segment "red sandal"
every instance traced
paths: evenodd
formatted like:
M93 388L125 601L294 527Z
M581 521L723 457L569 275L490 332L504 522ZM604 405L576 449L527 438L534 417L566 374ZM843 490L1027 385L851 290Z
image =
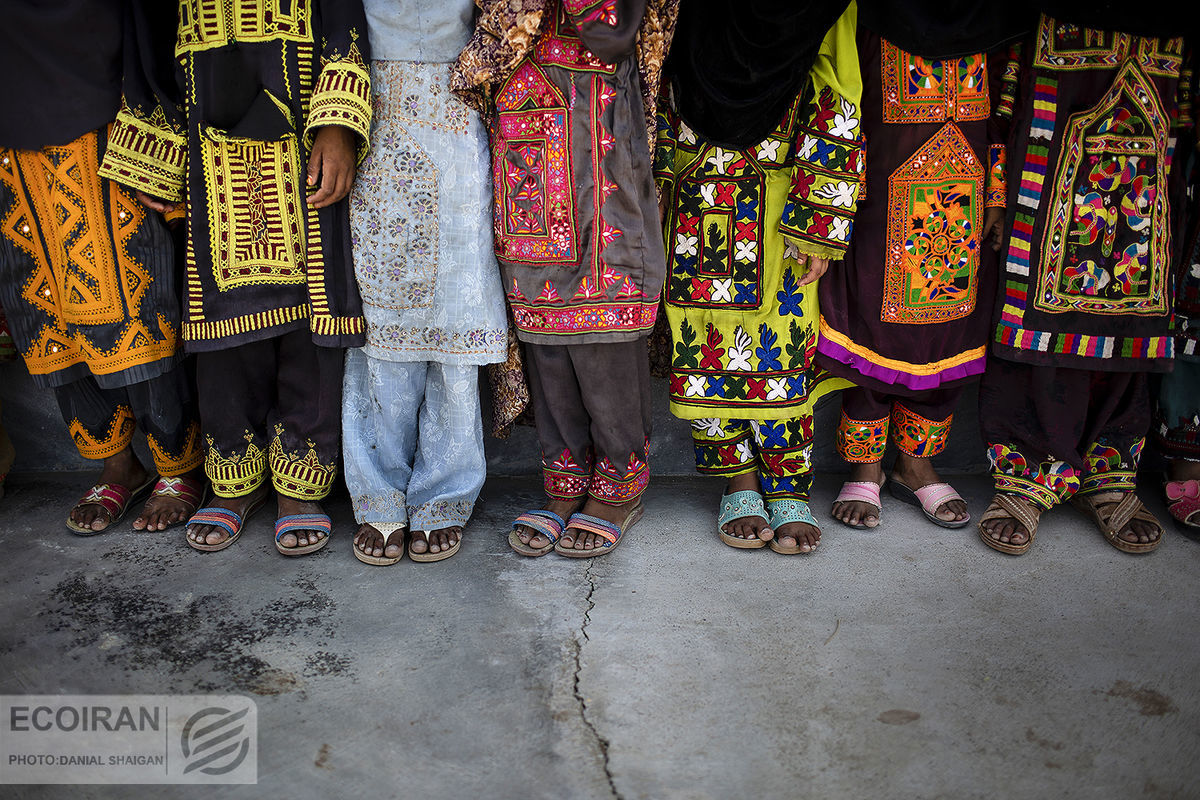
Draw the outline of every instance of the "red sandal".
M77 502L72 511L87 505L98 505L108 513L109 523L104 528L97 530L74 522L69 515L66 521L67 529L78 536L92 536L105 532L119 522L126 514L130 504L150 491L155 482L155 478L149 478L144 484L132 490L118 484L98 484L93 486L89 492Z

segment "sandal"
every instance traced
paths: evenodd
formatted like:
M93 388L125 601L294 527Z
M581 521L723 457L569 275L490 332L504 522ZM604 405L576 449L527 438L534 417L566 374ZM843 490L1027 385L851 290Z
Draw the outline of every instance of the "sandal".
M450 527L460 527L460 532L458 540L448 549L435 553L429 552L428 549L423 553L417 553L412 550L412 538L410 535L410 541L408 547L408 552L409 558L415 562L427 563L440 561L452 557L459 549L463 540L463 533L461 526L451 526ZM412 536L419 534L424 536L428 547L429 537L429 531L414 531Z
M1018 495L996 493L978 524L980 536L984 543L993 549L1011 555L1021 555L1028 551L1034 541L1042 509L1025 500ZM985 524L996 519L1012 519L1023 525L1028 533L1028 540L1021 544L1005 543L991 536L985 528Z
M155 484L155 478L150 476L144 484L133 489L116 484L98 484L93 486L90 491L75 504L72 511L86 505L98 505L109 514L109 524L99 530L74 523L69 514L65 525L73 533L80 536L93 536L107 531L119 522L127 513L131 503L148 493Z
M966 502L948 483L932 483L914 490L893 477L890 483L890 492L893 497L908 504L919 506L928 520L941 527L949 529L958 529L967 525L971 520L969 513L965 519L957 521L942 519L936 515L937 509L949 502L956 500Z
M201 479L184 476L174 477L160 476L155 484L147 502L157 497L163 497L181 500L189 509L184 516L185 520L196 514L203 500L205 489L204 483ZM163 529L168 530L184 523L184 519ZM141 532L148 532L144 528Z
M821 531L806 502L794 499L768 500L770 511L769 526L777 532L782 525L798 522L809 524L817 530L819 536ZM789 546L780 545L777 538L766 542L774 552L787 555L798 554L810 554L816 550L816 544L812 545L808 551L802 550L800 544Z
M1156 548L1161 542L1165 532L1162 526L1154 516L1144 505L1134 490L1128 490L1120 500L1097 502L1092 494L1073 497L1071 502L1078 510L1094 522L1112 546L1123 552L1134 554L1148 553ZM1152 523L1158 532L1158 536L1150 542L1130 542L1120 537L1120 533L1130 522L1135 521Z
M839 493L833 503L846 502L862 502L875 508L878 521L875 526L870 526L864 523L852 524L842 521L835 516L833 517L843 524L854 529L863 530L873 529L882 522L882 507L880 494L883 486L887 481L886 476L880 484L870 481L848 481L843 484Z
M402 537L400 555L393 557L369 555L361 551L359 547L352 542L352 549L355 557L361 562L369 565L380 566L391 566L402 560L405 548L404 541ZM372 525L383 536L384 548L386 549L388 539L398 531L406 530L407 525L396 523L383 524L383 527L391 529L391 533L385 534L379 526L373 523L363 523Z
M551 552L567 525L566 521L558 514L544 509L535 509L518 516L514 521L508 539L511 548L520 555L530 557L538 557ZM521 541L516 529L522 526L527 527L549 538L549 543L539 548L535 548Z
M602 546L586 550L578 550L573 547L564 547L560 541L555 543L555 551L561 555L571 558L588 558L606 554L615 549L625 534L644 514L644 504L638 503L628 514L620 525L589 515L581 513L572 514L568 521L567 528L593 533L605 540Z
M1191 535L1195 535L1200 529L1200 480L1193 480L1168 481L1163 485L1167 502L1167 509L1174 521L1177 528Z
M315 552L325 547L329 542L332 524L329 516L322 513L309 513L305 514L290 515L278 518L275 524L275 543L278 551L282 554L288 556L301 556ZM280 542L282 536L290 532L307 530L312 531L323 531L325 535L316 542L301 546L291 547L285 547Z
M247 522L266 502L266 495L264 492L260 497L250 503L241 515L231 510L217 507L201 508L187 521L186 525L209 525L223 529L229 534L228 538L216 544L198 543L185 535L186 543L196 550L204 552L217 552L231 546L240 536Z
M768 543L762 538L747 539L728 534L723 530L723 526L736 519L747 517L759 517L770 526L769 517L761 494L754 490L741 490L722 496L720 503L717 528L721 541L732 547L742 549L760 549Z

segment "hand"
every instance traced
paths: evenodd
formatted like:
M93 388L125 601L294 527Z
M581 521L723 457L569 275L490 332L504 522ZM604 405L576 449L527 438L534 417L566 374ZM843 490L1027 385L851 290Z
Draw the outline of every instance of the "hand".
M827 271L831 259L812 256L807 254L801 254L798 262L802 264L807 264L807 272L798 280L798 286L802 287L814 283Z
M1001 249L1005 216L1005 209L1000 207L988 207L985 211L984 225L981 239L989 241L993 250L997 252Z
M326 126L318 128L307 170L307 183L309 187L320 186L308 199L308 203L317 209L336 204L349 194L355 177L357 157L356 134L349 129L339 126Z
M140 190L136 190L136 195L138 199L143 205L152 210L165 214L175 211L179 204L161 199L147 194Z

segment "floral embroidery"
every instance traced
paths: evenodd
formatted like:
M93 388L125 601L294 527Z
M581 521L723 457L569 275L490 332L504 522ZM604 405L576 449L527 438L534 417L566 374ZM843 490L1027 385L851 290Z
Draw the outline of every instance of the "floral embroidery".
M573 16L577 18L576 23L580 24L597 21L610 26L614 27L618 24L617 0L563 0L563 8Z
M1019 494L1044 510L1068 499L1078 491L1080 484L1080 472L1063 461L1048 460L1032 465L1026 459L1015 447L1004 444L991 444L987 451L996 491L1002 493Z
M1126 63L1119 71L1108 93L1092 109L1072 115L1063 134L1063 145L1049 201L1042 262L1034 302L1036 307L1049 312L1129 313L1159 315L1168 313L1167 285L1169 224L1168 205L1158 193L1166 191L1168 121L1153 84L1136 64Z
M647 462L631 453L625 468L618 468L607 458L600 459L594 466L589 485L588 495L603 504L617 505L629 502L639 497L644 493L649 481L649 471Z
M881 461L886 451L889 418L885 417L875 421L860 421L850 419L843 410L836 436L836 447L840 457L847 463L873 463Z
M908 54L886 40L882 40L881 64L883 88L883 122L900 123L985 120L990 114L986 60L982 54L941 61L928 61L921 57Z
M586 453L582 462L576 460L575 456L568 450L564 449L558 457L551 461L543 456L542 464L544 488L547 495L552 498L569 500L582 498L587 495L591 478L592 452Z
M615 73L615 67L600 60L583 44L568 14L575 16L584 15L578 22L602 21L615 26L615 0L611 0L613 4L612 13L613 23L609 23L604 17L608 0L600 0L596 5L601 7L588 13L581 9L577 11L568 5L584 5L564 2L553 16L553 21L539 39L535 49L537 60L541 63L561 67L569 70L610 74Z

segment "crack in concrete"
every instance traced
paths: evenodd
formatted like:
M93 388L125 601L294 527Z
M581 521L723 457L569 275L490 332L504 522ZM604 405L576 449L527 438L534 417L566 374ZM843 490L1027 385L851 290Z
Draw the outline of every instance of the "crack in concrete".
M616 787L610 765L609 752L610 741L600 734L588 715L588 705L580 686L582 642L578 636L574 641L574 662L573 691L574 697L579 706L581 720L594 739L602 757L602 765L611 795L618 800L623 800ZM588 563L585 573L588 583L587 605L579 631L583 641L591 641L586 629L591 620L590 614L595 607L593 597L597 587L592 572L593 563Z

